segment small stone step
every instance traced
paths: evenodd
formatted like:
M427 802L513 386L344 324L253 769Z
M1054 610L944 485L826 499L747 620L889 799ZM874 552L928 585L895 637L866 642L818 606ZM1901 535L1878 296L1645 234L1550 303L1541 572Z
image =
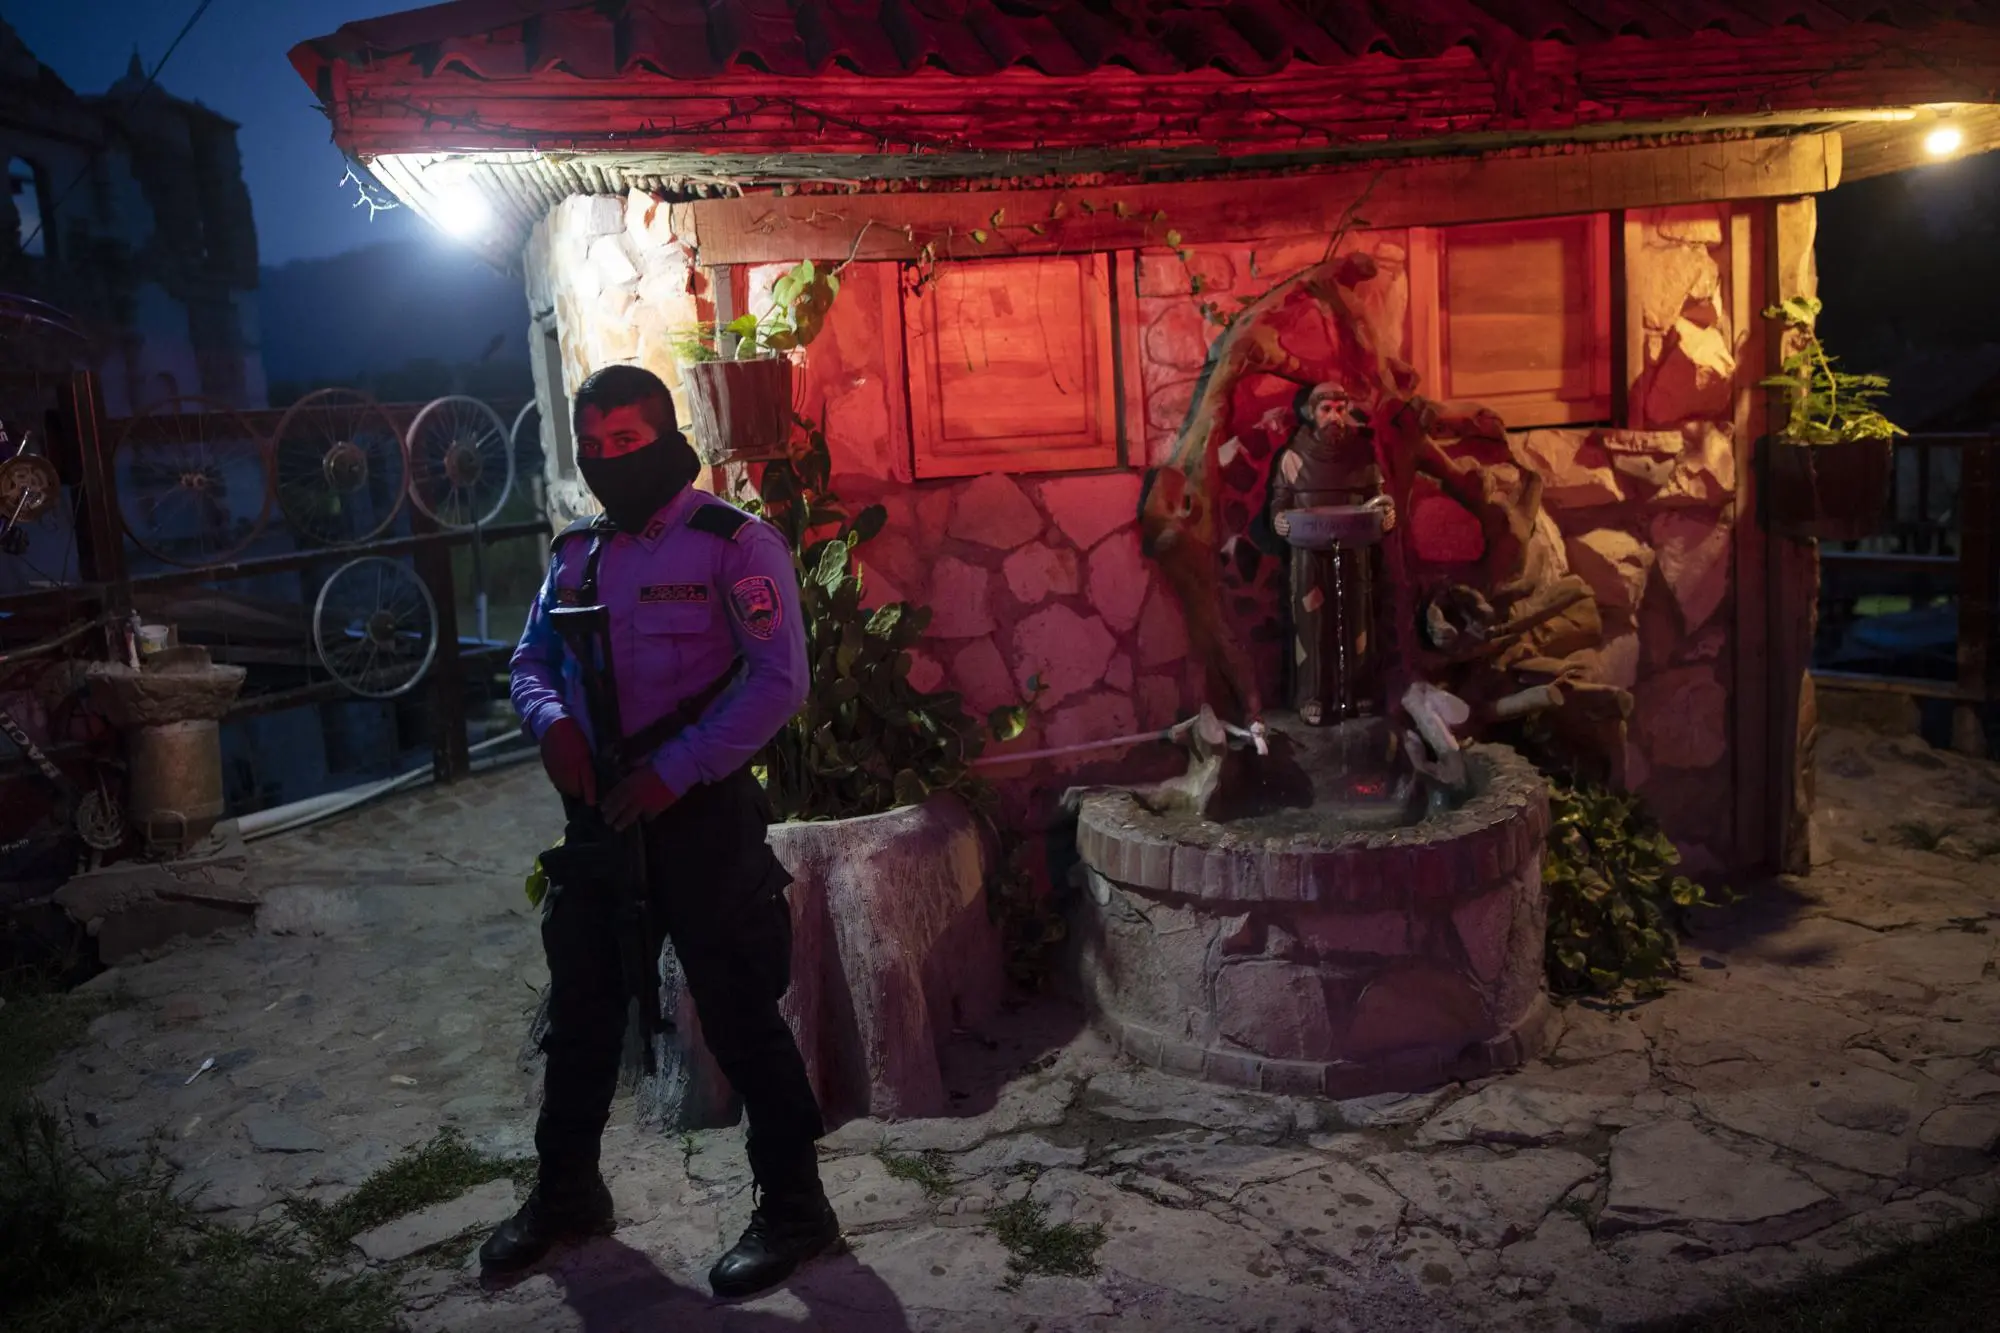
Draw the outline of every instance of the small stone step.
M503 1179L476 1187L450 1200L393 1220L355 1238L355 1244L367 1258L376 1263L388 1263L416 1254L476 1228L495 1226L513 1213L517 1206L513 1183Z

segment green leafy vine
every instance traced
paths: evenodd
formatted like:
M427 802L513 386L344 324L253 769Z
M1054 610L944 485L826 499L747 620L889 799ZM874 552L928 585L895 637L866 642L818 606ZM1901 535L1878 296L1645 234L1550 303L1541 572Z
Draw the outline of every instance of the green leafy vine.
M1677 946L1692 910L1726 901L1676 870L1681 856L1636 797L1587 780L1550 778L1551 827L1542 871L1548 902L1546 969L1551 989L1559 994L1610 997L1628 993L1640 999L1660 992L1667 981L1681 975Z

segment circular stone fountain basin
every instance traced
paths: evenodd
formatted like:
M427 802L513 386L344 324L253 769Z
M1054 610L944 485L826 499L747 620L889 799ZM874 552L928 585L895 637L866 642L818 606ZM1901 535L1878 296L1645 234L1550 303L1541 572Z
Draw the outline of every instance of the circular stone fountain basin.
M1546 785L1532 766L1506 746L1479 746L1466 751L1474 789L1461 805L1396 828L1357 828L1329 809L1316 824L1309 808L1219 822L1151 811L1129 792L1095 793L1081 803L1078 846L1089 873L1075 945L1085 997L1097 1019L1134 1058L1169 1072L1270 1092L1343 1098L1415 1090L1511 1068L1540 1052L1548 1010L1543 971L1545 908L1540 872L1549 818Z

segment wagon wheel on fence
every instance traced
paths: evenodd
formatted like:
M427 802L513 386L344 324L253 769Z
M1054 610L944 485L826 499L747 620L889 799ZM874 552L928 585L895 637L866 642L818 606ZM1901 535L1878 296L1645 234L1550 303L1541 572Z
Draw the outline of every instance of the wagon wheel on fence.
M531 398L515 415L510 434L514 455L516 485L523 488L533 506L536 517L546 517L546 506L542 497L541 484L545 474L546 464L541 428L542 420L539 403Z
M376 699L394 698L412 689L425 675L438 650L438 614L429 590L407 565L384 557L360 557L341 566L320 589L314 608L314 645L322 663L334 678L355 694Z
M284 413L272 449L277 503L296 534L318 544L335 546L366 541L382 533L396 517L409 486L409 467L401 433L388 413L370 395L349 389L329 388L306 395Z
M224 562L246 549L266 527L271 505L271 456L265 442L233 407L199 398L171 398L155 404L144 413L129 419L114 449L112 474L121 519L135 546L167 564L195 567Z
M496 519L514 484L515 469L511 430L486 403L468 396L446 396L427 404L413 420L407 438L412 502L444 528L461 529L489 524Z
M510 430L510 439L513 450L517 480L531 474L539 476L544 459L541 435L541 414L538 401L529 399L516 414Z

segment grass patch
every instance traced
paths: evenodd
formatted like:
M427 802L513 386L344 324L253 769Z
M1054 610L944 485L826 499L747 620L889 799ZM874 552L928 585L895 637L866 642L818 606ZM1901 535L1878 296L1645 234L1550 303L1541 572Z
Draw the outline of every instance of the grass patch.
M1928 852L1935 852L1952 831L1949 827L1922 821L1911 820L1894 823L1889 830L1897 843L1905 847Z
M447 1127L426 1143L405 1152L369 1178L351 1194L332 1205L304 1199L288 1199L283 1206L296 1226L325 1250L339 1253L357 1236L395 1218L454 1198L468 1189L502 1178L531 1184L536 1163L531 1159L503 1159L482 1153L467 1145L457 1130Z
M919 1184L929 1196L936 1197L949 1193L952 1187L953 1179L945 1154L938 1150L929 1150L917 1155L898 1155L883 1149L876 1154L891 1177Z
M306 1333L389 1333L397 1327L398 1300L393 1280L385 1275L328 1273L320 1256L288 1226L232 1227L202 1215L174 1184L177 1173L154 1153L113 1170L79 1151L67 1121L31 1096L56 1056L85 1036L91 1021L126 1002L121 993L63 993L45 976L23 970L0 978L0 1205L0 1325L13 1333L259 1333L278 1328Z
M26 1105L34 1088L58 1054L83 1039L92 1021L128 1002L119 992L65 993L52 988L36 974L24 971L10 975L0 987L5 1006L0 1008L0 1110Z
M1079 1226L1069 1223L1048 1223L1044 1204L1025 1198L995 1207L988 1213L986 1227L1010 1252L1010 1288L1031 1273L1085 1277L1097 1274L1096 1252L1106 1237L1102 1225Z
M1561 1199L1556 1206L1556 1210L1564 1213L1587 1226L1591 1225L1591 1200L1583 1197Z
M1650 1325L1642 1333L1949 1333L1993 1327L1994 1311L2000 1307L2000 1215L1989 1216L1873 1258L1841 1274L1818 1278L1791 1290L1742 1296L1724 1310Z
M400 1302L394 1274L336 1272L319 1238L286 1220L238 1227L201 1213L156 1149L133 1161L107 1166L79 1148L64 1116L35 1100L32 1092L58 1054L84 1037L92 1020L126 1002L120 993L64 993L48 975L25 970L0 976L0 1233L0 1329L24 1333L396 1333Z
M1905 613L1914 609L1914 600L1907 596L1895 595L1870 595L1857 598L1854 604L1854 614L1858 617L1866 617Z
M330 1275L288 1228L265 1225L242 1230L202 1217L172 1185L174 1171L154 1156L133 1170L108 1171L78 1153L66 1125L46 1107L14 1107L8 1115L0 1155L0 1325L16 1333L264 1333L275 1328L310 1333L387 1333L397 1327L398 1293L387 1275Z

